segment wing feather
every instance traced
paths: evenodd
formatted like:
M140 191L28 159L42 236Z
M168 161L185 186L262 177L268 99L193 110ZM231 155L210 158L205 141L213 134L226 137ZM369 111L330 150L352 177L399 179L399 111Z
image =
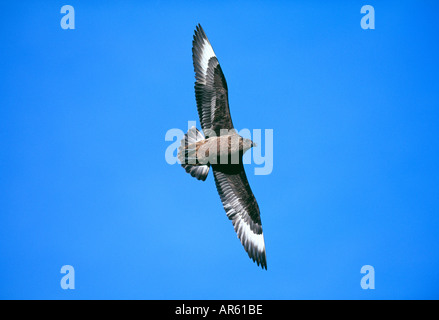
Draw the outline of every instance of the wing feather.
M217 165L213 166L213 170L216 186L228 218L232 221L236 233L246 251L251 259L263 268L267 269L267 265L264 239L260 214L259 207L250 187L242 163L235 165Z
M202 128L206 137L212 135L211 129L219 137L221 129L234 129L229 109L227 84L224 75L211 45L201 25L198 25L194 34L193 47L193 61L196 81L195 84L195 92L199 117Z

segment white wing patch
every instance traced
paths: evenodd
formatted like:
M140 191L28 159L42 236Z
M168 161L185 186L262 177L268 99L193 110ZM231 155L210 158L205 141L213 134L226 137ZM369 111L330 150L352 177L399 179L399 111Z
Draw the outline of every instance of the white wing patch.
M264 253L265 249L265 243L263 233L259 234L254 233L250 228L250 227L242 218L237 218L235 229L236 232L241 241L242 245L246 248L249 247L249 250L257 250L252 254L248 254L254 257L255 256L260 256ZM249 242L251 244L250 246L245 242Z
M202 48L202 52L200 58L200 64L204 78L204 80L207 74L207 70L209 61L212 57L216 57L216 56L211 45L207 39L203 39L204 41Z

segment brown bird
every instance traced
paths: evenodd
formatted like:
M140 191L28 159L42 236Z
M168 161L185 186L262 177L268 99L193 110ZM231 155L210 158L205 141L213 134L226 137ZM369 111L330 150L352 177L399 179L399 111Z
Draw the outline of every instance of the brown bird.
M236 233L250 258L263 268L267 269L265 246L259 207L248 182L242 161L243 154L255 145L250 139L246 139L237 134L233 126L229 108L227 84L219 63L211 45L202 27L197 25L193 39L193 62L195 73L195 94L200 121L205 137L195 127L191 128L182 140L178 155L181 164L190 175L204 182L211 166L212 168L217 189L228 218L232 221Z

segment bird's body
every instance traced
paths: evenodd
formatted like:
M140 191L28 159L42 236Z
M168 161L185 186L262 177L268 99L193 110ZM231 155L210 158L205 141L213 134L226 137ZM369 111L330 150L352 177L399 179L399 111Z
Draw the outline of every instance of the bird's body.
M259 208L248 182L242 161L242 157L245 152L255 145L250 139L246 139L237 134L232 123L229 107L227 83L212 47L203 29L198 25L195 32L193 43L193 60L196 80L195 85L195 91L198 111L205 138L194 126L190 129L183 139L179 150L178 157L182 165L188 173L199 180L205 180L211 167L213 172L217 189L228 218L232 221L235 230L250 258L263 268L267 269L265 246Z
M195 164L239 164L242 160L242 155L253 146L251 140L243 138L235 132L234 132L223 135L210 137L187 145L183 145L183 150L190 150L188 153L188 157L195 159ZM179 161L183 163L185 159L181 156ZM184 152L179 154L184 156ZM189 160L188 164L192 164Z

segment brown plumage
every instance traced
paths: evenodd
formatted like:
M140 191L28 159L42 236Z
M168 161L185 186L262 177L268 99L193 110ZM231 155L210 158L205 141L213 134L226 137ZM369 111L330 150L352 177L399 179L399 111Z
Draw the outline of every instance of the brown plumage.
M228 90L225 78L212 47L202 27L197 25L193 42L193 61L195 73L195 92L198 112L202 128L206 138L194 127L189 130L182 141L179 150L178 157L185 170L194 177L204 181L207 177L210 167L212 167L216 186L228 218L232 221L236 233L250 258L263 268L267 268L266 254L259 207L248 182L242 161L242 157L245 152L255 145L252 141L239 136L234 129L229 109Z

